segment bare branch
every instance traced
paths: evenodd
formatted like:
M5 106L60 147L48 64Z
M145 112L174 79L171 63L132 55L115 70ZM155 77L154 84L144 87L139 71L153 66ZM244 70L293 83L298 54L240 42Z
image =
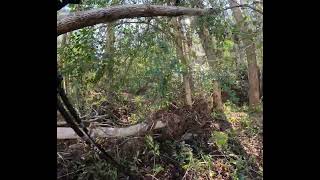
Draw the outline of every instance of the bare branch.
M242 4L240 5L229 7L224 8L223 10L226 10L239 7L245 8L249 8L263 15L263 12L261 10L257 9L254 7L248 4Z
M124 24L144 24L152 26L153 28L161 32L166 35L170 35L172 39L174 36L174 34L168 31L166 31L160 27L151 23L152 22L140 21L122 21L124 22L120 22L116 24L116 26Z
M111 22L119 19L141 17L145 17L166 16L171 17L175 16L188 15L194 16L195 15L203 15L212 11L211 9L207 9L189 8L173 6L149 5L122 5L118 6L115 6L99 9L90 10L86 11L78 12L71 15L65 16L61 18L58 18L57 25L57 34L58 36L65 33L82 28L90 26L101 23Z

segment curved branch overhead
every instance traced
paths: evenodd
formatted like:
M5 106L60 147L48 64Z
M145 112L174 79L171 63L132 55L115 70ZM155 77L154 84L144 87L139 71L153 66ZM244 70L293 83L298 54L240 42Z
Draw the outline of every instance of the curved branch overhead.
M97 24L111 22L116 20L128 18L143 17L150 17L163 16L172 17L184 15L195 16L199 16L207 14L212 14L237 7L248 7L247 3L242 5L238 5L233 7L229 7L221 10L209 8L205 9L193 8L189 8L177 6L148 5L122 5L103 8L85 11L78 12L73 14L62 17L58 17L57 26L57 36L72 31ZM252 9L262 14L263 11Z
M172 6L150 5L121 5L119 6L115 6L99 9L89 10L76 13L58 19L57 24L57 34L58 36L65 33L86 27L102 23L111 22L119 19L141 17L145 17L166 16L171 17L185 15L195 16L196 15L203 15L207 13L213 12L213 9L207 9L189 8Z

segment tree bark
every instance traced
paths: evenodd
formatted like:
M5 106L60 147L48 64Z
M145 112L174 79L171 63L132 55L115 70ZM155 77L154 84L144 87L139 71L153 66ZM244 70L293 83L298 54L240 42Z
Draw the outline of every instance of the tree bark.
M216 11L212 9L205 9L189 8L173 6L149 5L118 5L120 6L115 6L97 9L79 12L74 13L63 17L58 17L57 24L57 34L58 36L65 33L86 27L91 26L102 23L112 22L119 19L139 17L145 17L166 16L171 17L185 15L195 16L209 14Z
M106 52L108 55L109 60L108 61L108 79L112 80L111 81L110 83L112 83L113 75L113 68L114 62L113 64L114 58L114 53L115 51L114 46L115 40L114 27L114 23L111 23L107 24L107 31L106 48Z
M215 70L217 66L216 65L217 57L215 53L214 44L214 42L210 36L208 30L206 26L203 26L203 27L202 31L199 31L198 33L202 43L204 50L205 51L208 63L211 68L212 72L213 71ZM220 84L217 80L213 80L213 96L212 94L213 102L213 106L216 110L221 111L223 110L223 105L221 95L221 89Z
M259 90L260 82L259 84L258 69L256 57L256 50L255 43L246 37L243 37L243 41L246 48L246 52L248 67L249 90L249 104L252 108L253 107L259 104L260 100ZM249 33L249 29L247 25L244 21L241 10L237 7L238 8L232 8L233 15L242 33ZM229 0L230 7L231 6L235 6L240 5L235 1L237 0Z
M215 71L217 67L217 63L218 59L217 55L217 51L215 47L215 40L210 36L207 23L205 21L203 25L198 32L198 34L201 40L202 45L204 49L207 59L209 65L212 71ZM213 80L213 92L212 96L213 108L214 108L219 111L223 111L223 106L221 94L221 89L220 84L217 80ZM201 8L205 7L204 6L202 2L203 1L199 1L197 5Z
M213 92L212 96L213 100L213 108L214 108L218 111L222 112L223 110L223 106L222 99L221 90L220 83L218 81L214 80L213 81Z
M244 52L243 54L241 47L243 47L243 42L239 39L239 35L235 34L233 37L234 43L235 41L234 48L235 55L236 61L236 66L239 70L239 67L241 67L241 65L245 64Z
M175 31L176 37L176 48L177 54L181 61L181 62L185 68L183 74L183 81L185 93L185 103L190 107L192 107L192 96L191 85L190 81L192 77L191 77L190 73L190 69L188 61L186 52L184 46L184 42L185 38L183 33L182 30L180 18L179 17L177 18L172 20L172 23Z
M263 97L263 68L261 68L260 82L260 97Z
M90 134L89 132L90 137L96 138L97 137L102 138L121 137L125 137L140 134L142 134L148 131L149 127L150 126L146 123L141 123L139 124L122 128L101 127L96 126L98 127L89 128ZM80 138L73 130L72 128L66 127L58 127L57 130L57 139L76 139ZM167 126L168 125L160 120L158 122L157 120L153 129L158 129L163 128Z
M61 48L64 48L67 44L67 42L68 34L63 34L61 45ZM65 89L66 94L68 94L68 78L64 77L66 78L63 78L63 81L62 81L64 89ZM61 59L60 60L64 58L62 55L62 57L60 56ZM64 66L64 63L62 63L62 66Z
M115 22L111 22L106 24L106 31L105 50L106 50L105 52L107 59L108 59L107 64L103 64L102 71L102 76L107 70L107 77L108 81L107 84L113 85L113 80L114 62L114 54L115 50L114 46L116 38L115 37L115 33L114 29L115 25ZM118 0L112 0L111 5L115 5L119 3Z

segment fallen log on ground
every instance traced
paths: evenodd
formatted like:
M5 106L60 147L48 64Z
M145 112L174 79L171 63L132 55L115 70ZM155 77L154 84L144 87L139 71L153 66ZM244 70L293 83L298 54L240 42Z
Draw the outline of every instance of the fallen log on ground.
M102 127L97 126L89 127L89 131L90 136L94 138L99 137L105 138L112 137L124 137L143 134L143 133L147 132L150 128L150 124L144 123L141 123L127 127L120 128ZM57 130L57 138L58 140L67 139L75 139L79 138L72 128L66 127L58 127ZM163 128L167 126L167 123L165 123L160 120L155 122L153 128L151 129L158 129Z

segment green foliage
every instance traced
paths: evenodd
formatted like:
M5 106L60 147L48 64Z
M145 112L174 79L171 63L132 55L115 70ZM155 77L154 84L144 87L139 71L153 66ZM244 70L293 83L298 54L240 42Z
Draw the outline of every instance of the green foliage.
M182 63L176 51L175 33L170 22L173 18L160 17L150 18L145 17L119 20L114 23L113 31L115 38L114 44L109 42L105 24L88 27L69 33L65 46L58 47L59 63L59 69L65 78L64 84L69 97L82 116L90 114L93 105L99 107L102 102L110 102L110 111L98 115L105 115L111 113L117 113L119 107L126 109L125 115L121 114L127 123L134 124L145 121L149 115L159 110L167 109L173 103L181 105L184 101L184 87L182 81L183 74L190 68L192 76L192 99L196 101L196 95L202 94L211 95L213 88L213 80L218 81L224 95L224 113L213 112L212 117L220 119L225 116L230 123L238 123L244 132L251 137L257 134L261 130L253 123L251 115L262 112L262 105L252 109L248 109L248 78L246 57L243 62L238 62L235 48L240 46L240 51L245 54L246 47L242 47L235 38L236 35L241 41L248 39L256 44L258 65L262 67L263 63L263 50L262 17L248 9L243 9L245 19L241 24L249 24L251 33L241 31L239 26L235 24L232 14L223 12L212 15L198 17L193 20L190 26L183 25L183 29L191 33L188 38L185 33L178 32L186 38L191 39L193 45L203 47L197 33L205 26L209 29L209 37L213 39L214 43L208 46L213 49L218 61L211 68L206 61L202 63L201 58L205 59L205 55L196 56L197 50L190 50L185 43L184 48L190 67ZM164 147L173 149L172 157L187 171L193 173L195 179L201 179L201 174L207 177L216 178L220 173L214 169L214 164L218 159L210 154L196 151L202 148L195 148L193 144L176 142L172 141ZM235 155L230 149L229 140L237 137L231 132L213 132L211 138L218 150L227 155L223 162L226 166L233 165L232 179L248 179L248 159L240 154ZM141 155L145 155L154 162L149 172L156 175L167 170L162 158L161 145L148 134L145 139L147 153L135 152L130 163L131 168L138 170L145 161ZM78 173L80 179L118 179L115 169L100 161L84 162L85 166L75 165L74 169L86 168ZM142 3L135 0L129 1L107 0L88 0L79 5L69 5L71 12L82 10L98 8L119 4L127 4ZM205 8L211 7L222 9L228 6L227 1L210 0L205 3ZM183 1L183 7L192 7L199 1ZM166 1L158 0L145 2L163 5ZM113 52L106 51L107 44L112 46ZM124 97L123 92L131 95ZM136 93L142 89L141 93ZM174 148L170 146L179 146ZM107 121L111 119L103 119Z
M232 178L236 180L243 180L247 178L245 175L246 174L245 170L246 172L246 165L247 165L245 161L241 158L240 159L237 155L236 158L237 159L232 159L230 160L231 164L232 164L236 167L235 170L232 175Z
M213 140L217 146L221 149L223 149L227 147L228 139L228 134L227 134L223 132L214 131L212 135Z
M194 159L193 156L193 152L191 151L193 151L189 144L185 144L183 141L180 145L180 150L178 155L177 158L181 163L183 168L186 169L190 168L189 167L192 163Z
M213 167L215 160L212 156L207 154L201 153L197 155L195 155L192 148L187 144L183 142L182 142L178 144L179 148L176 150L175 159L176 159L180 162L181 166L185 171L186 173L191 172L189 173L193 174L195 179L203 177L209 177L214 178L217 176L218 172Z
M164 169L160 164L156 164L154 168L153 167L153 172L155 175L163 171Z
M68 169L64 175L60 175L59 174L58 179L77 179L81 180L92 179L107 179L114 180L118 179L118 174L116 168L105 161L95 157L93 154L89 153L85 158L83 158L76 160L71 160L63 159L63 160L62 164Z
M160 154L159 148L159 144L154 141L152 136L148 135L146 135L145 138L146 143L148 148L154 156L159 156Z
M87 170L80 174L78 179L84 180L87 179L107 179L114 180L118 179L118 175L116 169L108 163L104 161L98 160L99 161L94 164L95 165L87 166Z

